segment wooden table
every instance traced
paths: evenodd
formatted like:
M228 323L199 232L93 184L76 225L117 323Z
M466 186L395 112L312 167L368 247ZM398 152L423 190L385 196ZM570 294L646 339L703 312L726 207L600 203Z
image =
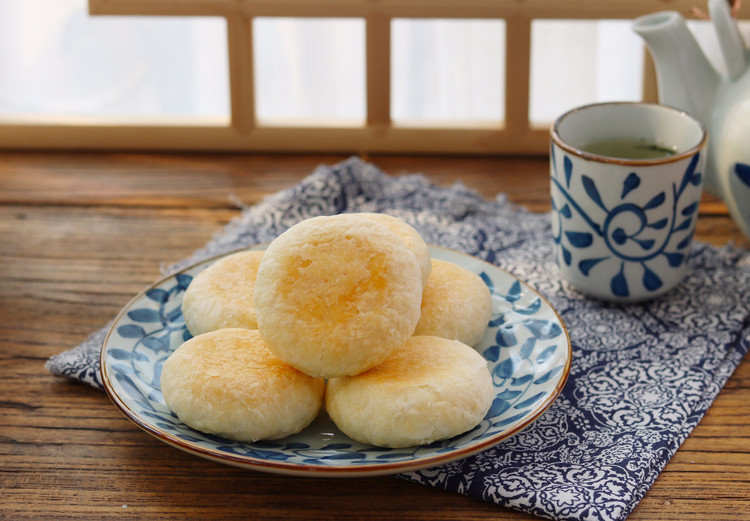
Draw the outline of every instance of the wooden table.
M75 346L108 321L139 290L159 277L159 263L177 261L199 248L238 212L232 196L249 205L306 177L317 164L339 162L344 156L181 155L0 153L0 519L300 519L498 520L534 518L474 499L387 477L360 479L292 478L237 469L198 458L162 444L126 420L102 392L48 373L42 366L48 357ZM750 519L750 360L745 360L630 518L634 520ZM505 191L513 201L536 211L549 210L547 159L411 157L371 157L387 173L423 172L441 186L460 180L489 198ZM702 203L697 237L719 246L731 240L747 245L719 202L707 196Z

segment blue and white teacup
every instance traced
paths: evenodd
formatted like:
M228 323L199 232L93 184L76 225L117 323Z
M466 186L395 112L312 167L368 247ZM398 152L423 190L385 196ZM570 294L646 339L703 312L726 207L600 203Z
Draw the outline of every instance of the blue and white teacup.
M558 118L551 128L551 179L552 223L556 260L562 276L575 288L585 294L608 301L632 302L645 300L668 292L683 280L697 217L702 188L707 132L702 124L685 112L660 104L620 102L587 105L570 111Z

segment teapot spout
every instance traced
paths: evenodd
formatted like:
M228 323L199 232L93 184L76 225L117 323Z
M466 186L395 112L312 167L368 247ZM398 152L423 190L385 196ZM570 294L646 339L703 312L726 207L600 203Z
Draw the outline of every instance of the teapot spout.
M634 20L632 29L644 39L654 59L657 72L657 84L659 99L661 103L685 110L707 125L715 102L716 92L721 82L720 76L705 55L687 26L682 15L673 11L664 11L643 16Z
M709 0L708 4L710 16L714 26L721 50L727 69L729 80L733 81L740 77L745 71L748 65L747 52L743 40L736 23L731 14L729 4L726 0Z

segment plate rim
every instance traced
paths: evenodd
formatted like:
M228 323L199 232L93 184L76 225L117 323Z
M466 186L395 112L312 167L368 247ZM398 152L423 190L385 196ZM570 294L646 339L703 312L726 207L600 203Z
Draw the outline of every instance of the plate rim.
M519 283L539 298L556 317L565 336L566 358L559 380L544 401L537 406L528 417L513 427L481 441L450 453L438 453L413 460L362 465L353 464L345 466L291 463L284 461L270 460L216 451L165 432L145 421L124 402L112 385L105 361L108 343L117 324L135 302L144 297L147 292L182 273L232 254L244 251L264 249L270 243L264 242L227 251L194 262L158 279L141 290L126 303L111 322L101 345L99 359L103 387L108 397L124 416L145 432L174 448L216 462L247 469L285 475L315 477L356 477L386 475L413 471L445 464L468 457L492 447L522 431L538 419L560 395L569 378L572 361L572 347L569 332L558 311L536 289L509 271L478 257L456 250L432 244L428 245L431 250L436 249L467 258L500 271Z

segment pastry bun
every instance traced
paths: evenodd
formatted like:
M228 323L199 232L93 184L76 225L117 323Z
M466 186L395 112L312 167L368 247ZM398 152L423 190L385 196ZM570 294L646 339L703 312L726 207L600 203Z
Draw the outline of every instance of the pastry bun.
M364 443L394 448L426 444L458 435L471 429L481 422L492 404L495 393L486 360L472 348L457 341L431 336L414 336L409 339L403 348L382 364L360 375L329 379L326 392L326 410L339 429L353 439Z
M422 290L420 269L415 256L398 236L373 220L343 214L308 219L292 227L270 243L259 266L255 289L255 306L259 330L270 350L287 363L312 376L331 377L358 374L382 362L403 344L412 334L419 319Z
M397 235L415 255L420 268L423 289L427 283L431 269L431 257L429 248L417 230L400 218L388 214L378 213L363 212L350 215L352 215L374 220L389 229Z
M431 335L458 340L470 346L474 346L480 342L487 328L492 312L491 295L488 287L478 275L454 263L433 258L431 273L423 294L421 306L421 315L414 335Z
M194 336L224 328L237 328L258 329L254 305L254 288L258 267L263 256L263 251L247 251L231 254L220 259L197 275L192 281L185 292L182 303L182 311L187 329Z
M310 377L285 364L267 349L257 330L233 328L219 330L194 337L181 345L165 362L161 375L161 390L166 404L184 423L195 429L240 441L251 441L282 438L301 431L316 417L322 405L325 386L324 379Z

